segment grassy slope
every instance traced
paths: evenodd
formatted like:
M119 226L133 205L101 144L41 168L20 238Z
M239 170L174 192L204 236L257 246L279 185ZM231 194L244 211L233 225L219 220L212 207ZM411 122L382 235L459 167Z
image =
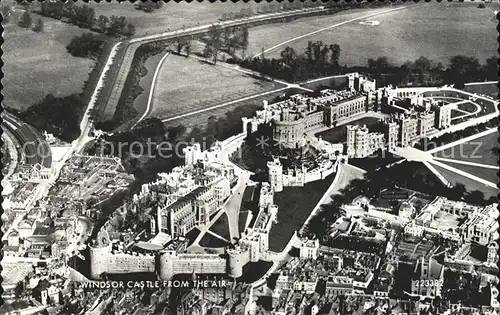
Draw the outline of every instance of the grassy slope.
M170 117L207 107L220 104L246 96L260 93L264 91L274 89L276 84L270 82L258 80L236 71L229 69L204 63L195 59L172 55L167 58L158 75L157 82L157 86L153 98L153 106L152 116L163 117Z
M4 53L2 57L4 62L3 71L5 76L3 80L4 88L2 92L4 96L4 106L22 110L38 102L50 92L58 97L81 92L84 81L88 79L88 75L94 62L90 59L73 57L67 52L65 47L73 37L83 34L86 30L52 19L42 17L45 29L43 33L36 33L28 29L21 28L14 24L16 19L12 18L9 24L5 26L3 49ZM32 14L33 20L38 19L38 15Z
M482 184L462 176L444 169L438 166L433 165L445 178L453 184L461 183L466 187L467 191L471 191L478 190L484 193L486 199L493 196L497 196L498 190Z
M498 148L498 133L493 133L474 140L468 143L466 143L435 153L434 156L459 160L497 166L498 156L493 151Z
M333 181L335 175L331 175L325 179L306 184L304 187L284 187L283 192L275 194L274 200L278 207L278 223L272 226L269 237L270 241L270 250L275 251L281 251L286 245L295 231L300 229L300 228Z
M477 176L481 178L489 181L493 183L497 183L498 179L497 174L498 170L491 169L474 166L460 164L449 162L440 161L445 164L463 171L475 176Z
M255 12L259 7L266 6L268 2L256 3L254 2L244 3L240 1L236 3L230 2L223 3L219 2L212 3L205 1L200 3L195 1L190 3L184 2L177 3L173 2L165 3L162 8L152 13L147 13L135 9L133 4L129 2L118 3L114 2L110 3L104 2L100 3L90 2L87 4L96 10L96 16L101 15L112 16L110 15L124 16L132 23L136 26L136 34L141 35L167 31L168 28L172 29L180 29L185 25L186 27L213 23L218 21L224 12L238 12L243 8L251 7Z

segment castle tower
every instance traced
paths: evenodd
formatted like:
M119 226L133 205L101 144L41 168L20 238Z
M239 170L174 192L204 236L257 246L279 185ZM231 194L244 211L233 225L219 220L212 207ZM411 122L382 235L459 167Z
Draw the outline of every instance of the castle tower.
M283 189L283 170L282 165L279 160L280 159L276 158L272 161L267 162L269 176L269 180L271 187L272 188L274 192L281 192Z
M492 265L496 265L498 262L498 252L499 246L496 242L492 242L488 245L487 264Z
M108 272L108 258L111 254L108 246L89 246L90 254L90 275L91 279L97 280L101 279L101 275L106 272Z
M157 272L160 279L165 280L171 280L174 275L173 268L177 255L175 251L171 250L167 251L164 251L159 254L157 258L158 262L157 266L158 266Z
M243 274L243 267L246 263L247 262L244 258L246 252L242 251L240 247L238 246L237 246L233 249L229 249L227 250L228 260L228 275L233 278L240 278Z
M202 158L202 154L200 145L201 144L197 143L195 144L187 147L183 149L184 157L186 166L196 164L199 159Z
M346 136L347 148L347 155L350 156L354 156L355 154L356 133L356 132L358 128L356 125L348 125L346 126L347 132Z

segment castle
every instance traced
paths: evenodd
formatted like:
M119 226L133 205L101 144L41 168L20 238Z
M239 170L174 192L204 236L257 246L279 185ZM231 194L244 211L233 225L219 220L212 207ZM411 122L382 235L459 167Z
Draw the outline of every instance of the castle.
M352 73L347 75L348 81L348 89L340 91L330 90L323 90L318 97L308 97L299 94L291 96L289 99L269 105L265 100L263 110L257 111L256 115L252 118L242 118L243 128L244 133L250 134L256 131L259 125L264 124L271 124L273 129L272 137L275 142L286 148L295 148L304 146L306 144L305 137L307 133L324 126L331 127L335 125L343 120L365 112L369 110L375 100L375 81L362 76L357 73Z
M147 243L125 245L121 242L112 240L104 227L99 233L98 240L104 239L106 244L90 246L90 267L92 279L100 279L106 273L125 274L129 273L156 272L159 278L167 281L177 274L189 274L193 272L200 274L226 274L235 278L241 277L245 265L250 262L255 262L265 257L269 248L269 232L277 217L278 207L273 204L274 193L269 183L264 183L260 189L259 212L252 226L242 233L240 240L233 248L228 248L225 254L190 253L186 251L186 239L179 237L169 240L166 246L155 244L154 240Z
M457 106L470 100L482 106L488 106L495 108L495 102L485 97L473 94L452 88L397 88L387 87L376 90L375 106L388 115L380 122L381 128L377 131L370 131L364 126L347 125L347 153L349 157L362 158L369 156L379 149L393 151L397 147L405 147L413 145L421 139L432 136L440 130L446 129L452 126L451 110L459 108ZM450 97L463 100L452 103L445 103L439 100L440 97Z

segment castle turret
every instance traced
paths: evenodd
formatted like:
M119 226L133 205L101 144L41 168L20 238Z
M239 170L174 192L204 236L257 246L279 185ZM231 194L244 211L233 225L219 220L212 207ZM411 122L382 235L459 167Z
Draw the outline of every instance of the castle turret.
M167 250L169 251L164 251L159 254L157 258L158 259L157 268L157 272L160 279L165 280L171 280L174 275L173 265L174 261L175 260L177 255L175 251L173 250Z
M233 249L227 249L228 261L228 275L233 278L240 278L243 274L243 267L248 261L248 252L240 248L240 246L237 246Z
M102 274L108 271L108 258L110 254L108 246L89 246L90 252L90 278L96 280L101 279Z
M269 176L269 180L271 187L272 188L274 192L281 192L283 189L283 170L282 165L279 160L280 159L275 158L274 160L267 163Z

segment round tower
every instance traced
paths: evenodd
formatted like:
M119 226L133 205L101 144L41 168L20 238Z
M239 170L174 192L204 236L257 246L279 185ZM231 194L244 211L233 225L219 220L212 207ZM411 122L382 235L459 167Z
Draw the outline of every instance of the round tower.
M108 264L109 266L108 259L109 255L111 255L107 246L89 246L90 258L90 277L95 280L101 279L101 275L106 272L108 272Z
M171 280L174 275L174 271L173 268L175 259L176 261L177 255L175 251L165 251L160 253L157 257L158 261L158 267L157 271L158 275L161 280Z
M244 259L243 258L244 254L238 246L234 249L229 249L227 250L228 258L228 275L233 278L240 278L243 274Z

